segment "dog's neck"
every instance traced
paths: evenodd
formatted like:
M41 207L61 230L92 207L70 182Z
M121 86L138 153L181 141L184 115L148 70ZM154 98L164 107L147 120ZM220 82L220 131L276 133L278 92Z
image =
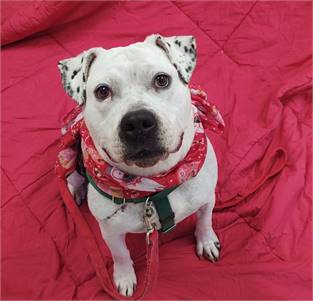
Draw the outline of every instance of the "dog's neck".
M128 174L138 176L154 176L165 172L171 169L179 162L184 159L191 147L194 137L195 133L194 122L193 123L194 115L191 109L190 119L186 128L185 128L183 140L182 144L179 150L175 153L170 154L167 159L160 161L152 167L147 168L143 168L133 165L134 166L129 166L124 163L116 163L111 161L103 150L99 146L95 144L97 150L104 160L112 166L113 166Z

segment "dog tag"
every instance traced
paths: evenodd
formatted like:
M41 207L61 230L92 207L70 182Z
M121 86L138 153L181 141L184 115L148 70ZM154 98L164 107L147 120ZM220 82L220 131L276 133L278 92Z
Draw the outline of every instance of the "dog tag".
M156 215L155 209L152 207L151 202L146 202L146 204L144 210L144 219L146 226L146 240L147 244L150 244L149 236L154 230L156 226L157 225L153 222Z

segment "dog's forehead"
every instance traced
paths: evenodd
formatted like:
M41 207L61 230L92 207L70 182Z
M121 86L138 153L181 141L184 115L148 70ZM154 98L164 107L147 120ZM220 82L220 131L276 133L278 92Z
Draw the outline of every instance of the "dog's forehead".
M139 43L135 43L125 47L118 47L107 50L103 50L97 57L92 67L92 72L99 73L103 73L104 71L117 70L124 71L128 69L138 69L144 66L158 67L159 66L171 66L170 62L162 50L158 47L144 42Z

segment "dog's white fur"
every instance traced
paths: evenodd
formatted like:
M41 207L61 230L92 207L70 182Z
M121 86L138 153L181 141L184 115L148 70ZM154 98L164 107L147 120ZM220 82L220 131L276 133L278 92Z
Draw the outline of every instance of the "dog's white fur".
M154 175L168 170L184 158L190 147L194 137L193 114L189 89L187 84L195 65L195 43L194 38L189 36L165 38L159 35L151 35L143 42L107 50L100 48L93 48L73 58L61 61L59 67L63 77L63 83L67 92L79 103L85 103L83 114L86 123L99 154L112 165L129 174L144 176ZM121 294L131 296L137 283L132 261L125 243L125 233L130 232L138 233L146 231L143 219L144 204L127 204L125 210L116 212L112 218L108 219L120 206L106 199L89 184L88 189L88 203L90 210L99 223L102 235L111 251L114 262L114 281ZM205 255L214 262L219 256L218 239L212 228L211 216L215 201L215 188L217 180L217 164L215 154L209 139L207 153L204 165L197 176L181 185L169 195L170 204L175 214L176 224L193 213L197 212L196 238L197 242L196 250L199 256ZM137 166L135 162L125 163L123 157L123 144L119 137L119 126L122 118L127 112L142 108L152 111L158 117L162 144L169 154L167 158L158 162L153 166L145 168ZM170 75L172 79L170 87L166 89L158 90L151 87L151 81L157 72L164 72ZM109 99L99 102L93 92L100 83L106 83L111 87L113 96ZM82 198L80 185L75 185L76 180L80 175L76 172L69 177L69 188L78 201ZM183 139L182 144L178 151L173 152L180 142L180 138L183 133ZM160 225L157 219L158 230ZM70 75L75 71L75 76Z

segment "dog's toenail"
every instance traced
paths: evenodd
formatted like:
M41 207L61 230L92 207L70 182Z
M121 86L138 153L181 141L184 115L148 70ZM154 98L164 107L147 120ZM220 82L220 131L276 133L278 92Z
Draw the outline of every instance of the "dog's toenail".
M214 244L220 251L221 246L219 242L214 242Z

